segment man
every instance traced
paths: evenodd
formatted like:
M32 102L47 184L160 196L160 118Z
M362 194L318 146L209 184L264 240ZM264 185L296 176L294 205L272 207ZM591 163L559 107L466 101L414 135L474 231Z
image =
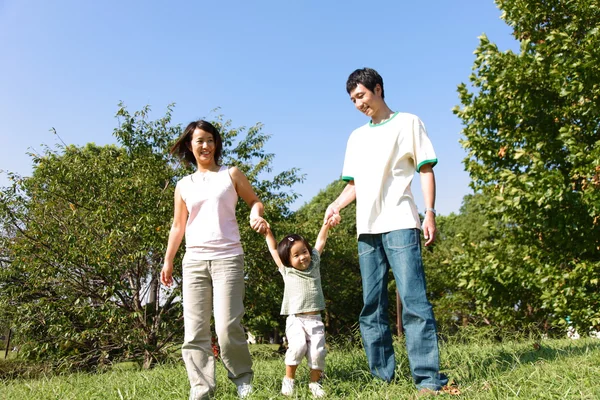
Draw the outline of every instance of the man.
M420 175L425 204L425 217L422 227L427 246L434 241L436 232L435 219L435 180L433 169L437 159L423 124L415 115L391 111L384 99L383 79L374 69L365 68L354 71L347 80L347 91L356 108L370 118L370 122L352 132L348 140L342 175L347 184L338 198L326 209L325 222L356 199L356 220L359 258L362 280L364 306L360 315L360 328L367 357L372 374L388 382L393 380L396 366L388 315L388 270L392 269L403 306L402 315L410 368L415 385L423 392L438 392L447 382L447 378L439 373L439 355L436 324L431 305L426 297L426 287L421 255L420 234L421 223L410 185L416 170Z

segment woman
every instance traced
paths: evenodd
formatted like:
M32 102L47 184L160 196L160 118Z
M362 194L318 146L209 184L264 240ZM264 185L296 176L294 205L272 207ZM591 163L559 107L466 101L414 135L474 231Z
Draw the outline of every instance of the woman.
M171 149L171 153L196 166L196 172L183 178L178 182L175 190L173 223L170 231L164 265L161 272L161 282L168 287L172 285L173 260L185 233L186 251L183 261L183 302L185 335L182 353L191 386L190 400L209 398L216 390L215 361L211 346L211 306L214 310L215 328L221 350L220 354L230 379L236 384L239 398L247 397L252 391L252 364L244 331L241 322L244 312L243 300L245 291L243 264L244 259L235 212L239 195L251 208L249 225L262 235L269 224L263 219L263 205L259 200L245 175L237 167L226 167L219 164L222 151L222 141L218 130L210 123L200 120L189 124L181 136Z

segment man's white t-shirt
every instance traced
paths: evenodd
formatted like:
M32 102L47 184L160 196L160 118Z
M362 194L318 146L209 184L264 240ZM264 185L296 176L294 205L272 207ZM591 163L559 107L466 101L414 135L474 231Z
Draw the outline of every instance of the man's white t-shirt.
M389 119L380 124L369 123L353 131L348 140L342 174L342 180L354 182L356 193L356 212L357 234L369 233L371 234L384 233L400 229L420 228L420 221L416 205L411 190L411 183L415 173L425 164L437 164L437 158L422 121L415 115L397 112Z

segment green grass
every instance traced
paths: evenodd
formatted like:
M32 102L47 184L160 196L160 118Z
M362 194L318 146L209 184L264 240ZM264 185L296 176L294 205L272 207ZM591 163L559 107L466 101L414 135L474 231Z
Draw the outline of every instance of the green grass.
M532 340L494 342L488 339L477 339L467 343L456 341L441 344L442 370L457 384L462 393L457 399L600 399L600 339L567 340L546 340L539 342ZM0 383L0 399L22 400L27 399L83 399L114 400L125 399L187 399L189 385L182 361L159 366L149 371L140 370L136 364L120 364L108 372L91 374L81 373L39 377L32 379L11 379ZM398 367L397 380L389 385L370 378L363 350L333 346L328 355L324 387L332 399L409 399L415 397L416 391L411 381L403 343L399 340L396 344ZM279 393L281 379L284 373L284 359L267 346L256 345L250 347L253 354L255 375L253 399L285 399ZM217 399L236 399L235 385L228 381L224 368L219 363ZM310 399L307 367L304 363L298 370L295 399Z

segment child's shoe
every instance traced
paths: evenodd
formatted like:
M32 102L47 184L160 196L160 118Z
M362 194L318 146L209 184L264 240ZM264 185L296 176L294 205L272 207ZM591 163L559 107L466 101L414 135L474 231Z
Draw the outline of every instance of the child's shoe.
M281 391L282 395L286 396L290 396L293 394L294 386L294 379L290 379L287 376L283 378L282 383Z
M312 382L310 383L309 384L309 388L314 398L320 398L325 397L326 394L321 385L319 382Z

